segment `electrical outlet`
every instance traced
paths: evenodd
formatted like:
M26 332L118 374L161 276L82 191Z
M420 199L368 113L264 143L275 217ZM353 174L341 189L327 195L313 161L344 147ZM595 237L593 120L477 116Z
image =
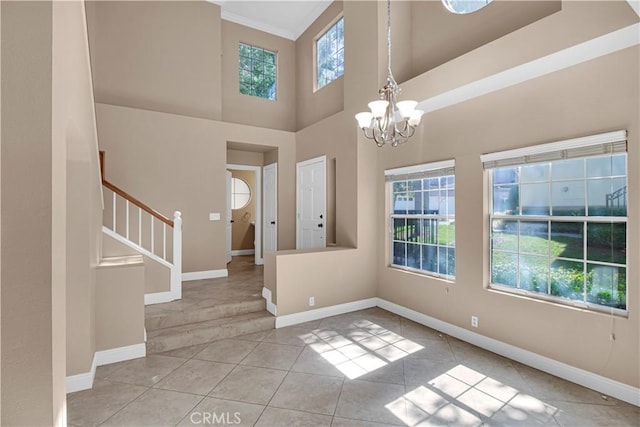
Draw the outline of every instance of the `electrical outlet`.
M471 326L477 328L478 326L478 317L476 316L472 316L471 319Z
M315 298L313 297L309 297L309 306L314 306L315 304Z

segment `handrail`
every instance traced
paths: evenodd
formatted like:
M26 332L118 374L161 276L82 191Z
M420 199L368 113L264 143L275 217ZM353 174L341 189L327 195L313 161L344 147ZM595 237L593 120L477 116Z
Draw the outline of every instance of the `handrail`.
M147 212L154 217L160 221L167 224L171 227L174 227L174 221L170 219L158 212L154 210L145 204L116 186L104 179L102 179L102 184L110 190L115 193L132 203L141 209Z

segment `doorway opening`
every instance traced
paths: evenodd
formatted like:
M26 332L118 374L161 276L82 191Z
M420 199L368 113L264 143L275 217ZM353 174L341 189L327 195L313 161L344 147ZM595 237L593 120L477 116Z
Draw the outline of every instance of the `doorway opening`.
M227 215L227 262L230 262L233 256L242 256L253 255L255 264L261 266L264 262L262 251L262 167L234 164L227 164Z

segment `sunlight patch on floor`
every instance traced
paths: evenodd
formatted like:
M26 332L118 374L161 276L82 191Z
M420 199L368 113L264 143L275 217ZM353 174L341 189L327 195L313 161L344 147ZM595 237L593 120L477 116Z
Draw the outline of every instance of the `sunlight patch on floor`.
M387 409L407 425L415 425L423 422L461 426L479 426L489 420L526 425L543 424L550 422L557 408L473 369L460 364L428 382L428 385L421 385L386 405Z
M365 320L360 320L352 324L342 333L332 329L317 329L307 334L300 335L300 339L308 345L341 372L350 379L355 379L403 358L424 348L423 346L405 338L375 323Z

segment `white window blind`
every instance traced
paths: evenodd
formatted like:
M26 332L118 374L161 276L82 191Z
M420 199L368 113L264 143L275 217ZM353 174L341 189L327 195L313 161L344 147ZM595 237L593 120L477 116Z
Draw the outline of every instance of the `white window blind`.
M385 181L387 182L403 180L422 179L422 178L435 177L450 175L454 175L455 169L455 160L445 160L436 162L393 169L385 170Z
M554 142L528 147L480 155L484 169L489 169L517 165L546 162L574 158L581 158L608 154L625 153L627 149L627 134L626 130L611 132Z

